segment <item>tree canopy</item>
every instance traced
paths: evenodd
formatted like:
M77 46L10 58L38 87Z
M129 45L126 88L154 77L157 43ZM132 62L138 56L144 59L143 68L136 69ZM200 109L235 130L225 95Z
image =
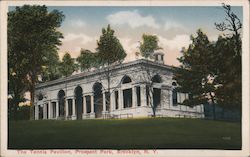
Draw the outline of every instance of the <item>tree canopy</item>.
M62 62L60 63L59 70L63 76L68 76L72 74L77 68L73 57L72 59L71 56L68 52L66 53L65 54L62 59Z
M162 49L162 48L158 46L158 41L159 41L157 36L156 35L152 35L144 34L142 36L142 42L140 42L140 46L139 47L140 53L142 57L149 58L147 57L151 58L155 50L157 50Z
M31 106L33 105L34 99L34 91L35 85L38 81L38 76L40 76L42 72L44 67L48 65L51 55L56 54L59 46L63 37L62 33L59 32L57 28L61 27L61 24L64 19L64 15L60 12L56 10L48 11L46 6L32 5L25 5L21 7L16 7L15 10L8 12L8 58L9 76L13 76L18 74L18 80L9 78L9 84L13 84L9 88L10 91L13 91L15 85L18 85L19 82L24 82L27 89L31 94ZM31 117L33 114L33 107L31 107Z
M97 47L96 49L100 58L102 59L103 63L105 63L109 65L115 62L122 62L126 56L125 50L123 48L117 37L114 34L114 30L112 29L111 28L109 24L106 29L104 27L102 30L102 34L100 37L99 41L97 41Z

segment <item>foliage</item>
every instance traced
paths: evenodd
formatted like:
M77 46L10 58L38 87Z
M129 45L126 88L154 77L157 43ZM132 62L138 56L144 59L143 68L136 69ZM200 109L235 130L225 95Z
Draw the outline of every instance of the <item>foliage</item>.
M220 31L228 33L223 36L219 37L217 42L215 46L215 53L218 55L215 59L215 64L218 65L216 69L218 74L218 76L216 80L219 84L218 89L216 92L217 99L219 104L225 107L230 108L236 108L241 110L242 102L242 64L241 60L242 56L242 50L241 31L242 25L240 20L237 15L232 12L230 5L223 4L223 8L226 14L226 22L219 23L215 23L216 28Z
M182 103L189 106L199 105L205 103L209 101L213 101L214 103L214 98L213 93L215 90L213 79L216 76L211 72L210 68L213 64L212 60L214 56L211 43L209 41L207 36L199 29L197 32L197 37L191 36L192 43L189 46L187 50L184 49L182 50L183 56L178 59L182 65L178 68L175 69L175 74L174 79L178 82L179 87L177 87L177 91L184 93L188 93L193 96Z
M59 70L63 76L67 76L66 77L72 74L77 68L73 57L72 59L71 56L69 53L65 53L65 54L62 59L62 62L60 64Z
M20 82L24 82L27 89L31 94L31 106L33 105L34 99L34 91L35 85L38 81L38 76L43 72L43 66L47 66L47 61L50 59L51 53L57 53L58 47L61 43L60 39L63 38L62 33L59 32L57 28L59 28L65 16L60 12L56 10L49 12L48 11L46 6L29 5L25 5L21 7L16 7L15 10L8 12L8 58L9 76L14 76L12 75L18 74L18 79L9 79L9 84L14 85L9 87L10 92L13 92L13 88ZM33 115L33 108L32 106L30 114ZM23 93L19 93L20 95Z
M94 53L89 50L85 50L83 49L82 48L80 56L76 57L78 58L76 59L81 69L81 71L85 70L86 68L89 72L90 68L95 67L97 68L98 67L101 65L102 65L101 60L98 53Z
M140 53L143 57L148 58L148 57L151 58L155 50L157 50L162 49L162 48L158 46L158 37L155 35L151 35L143 34L142 38L142 42L140 42L140 48L139 46Z
M110 25L108 25L107 29L103 28L102 30L102 34L100 37L99 41L97 41L97 47L96 49L99 55L99 56L102 60L102 61L108 65L109 65L115 62L122 62L122 61L126 56L126 54L121 44L118 39L114 34L114 30L111 29Z
M8 120L29 120L30 118L30 113L29 115L30 110L30 106L27 105L23 106L18 106L15 112L12 106L11 108L11 103L9 103L8 110Z
M59 58L58 53L51 53L49 59L48 59L46 64L48 65L44 66L43 65L42 75L41 73L42 79L43 82L48 81L54 80L60 78L62 75L59 70L60 62Z

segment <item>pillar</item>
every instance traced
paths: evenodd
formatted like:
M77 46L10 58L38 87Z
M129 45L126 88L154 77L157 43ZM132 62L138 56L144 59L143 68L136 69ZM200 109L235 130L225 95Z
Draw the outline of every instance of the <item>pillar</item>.
M90 99L92 100L90 100L91 104L91 113L94 113L94 95L92 95L94 94L90 95Z
M65 114L66 118L67 119L69 115L69 108L68 99L66 97L65 102L66 100L65 104L65 108L66 114L65 112L66 116Z
M102 95L103 93L103 112L106 112L106 100L105 91L103 91Z
M145 84L141 84L140 86L141 92L140 91L141 95L141 106L147 106L146 97L146 85Z
M115 107L115 91L114 91L110 93L110 111L113 111Z
M72 117L76 117L76 111L75 104L75 100L73 96L72 101Z
M123 91L120 87L119 92L119 109L123 109L123 101L124 103L123 98Z
M39 118L38 105L35 105L35 120L38 120Z
M56 105L56 118L60 117L59 116L59 105L58 101L55 101Z
M48 101L48 107L47 105L48 109L48 119L51 119L51 103L52 102Z
M87 114L86 100L86 98L83 94L83 114Z
M133 108L137 106L137 99L136 90L136 86L133 86L132 89L132 106Z
M46 106L47 106L45 102L43 105L43 119L46 119Z

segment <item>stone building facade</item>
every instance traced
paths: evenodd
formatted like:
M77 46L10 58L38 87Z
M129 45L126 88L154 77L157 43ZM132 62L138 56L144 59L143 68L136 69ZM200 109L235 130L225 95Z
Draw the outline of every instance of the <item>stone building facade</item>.
M173 67L165 65L163 59L163 53L155 53L155 61L140 59L131 62L98 69L47 82L36 85L35 93L34 116L36 120L41 119L65 119L69 120L82 119L109 118L147 117L153 115L153 109L155 109L155 116L174 117L193 117L200 118L204 117L204 110L203 105L192 107L185 106L177 104L189 98L187 93L179 93L175 91L176 86L176 82L172 79L173 75Z

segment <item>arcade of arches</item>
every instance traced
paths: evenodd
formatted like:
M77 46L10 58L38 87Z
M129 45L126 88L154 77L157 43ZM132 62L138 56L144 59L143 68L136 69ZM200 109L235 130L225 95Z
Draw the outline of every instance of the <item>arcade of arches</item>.
M151 91L149 86L145 84L131 86L132 80L129 76L125 75L121 80L120 84L121 84L120 88L110 89L110 93L102 87L102 83L98 82L94 83L92 90L92 94L85 94L83 88L79 85L75 87L73 96L66 96L66 91L60 89L57 95L57 101L53 101L47 102L41 106L38 107L39 117L38 115L37 119L54 119L52 118L61 119L71 119L96 118L101 118L108 115L111 110L119 110L143 106L150 106L150 102L151 103L156 106L160 106L161 102L161 88L151 87L152 89ZM162 83L162 79L159 75L155 75L151 80L153 84L158 84Z

